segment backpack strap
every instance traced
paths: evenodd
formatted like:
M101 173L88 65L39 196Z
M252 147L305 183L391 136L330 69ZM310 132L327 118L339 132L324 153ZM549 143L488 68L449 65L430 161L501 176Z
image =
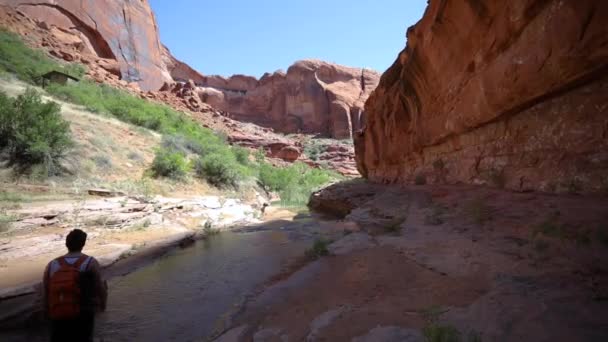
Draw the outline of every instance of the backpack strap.
M73 267L77 269L80 269L81 266L89 257L85 255L80 256L78 259L74 264L68 264L66 260L65 261L66 257L61 257L56 259L59 263L61 267L68 266Z
M79 270L80 270L81 265L88 259L88 256L84 255L82 255L73 265L73 267Z

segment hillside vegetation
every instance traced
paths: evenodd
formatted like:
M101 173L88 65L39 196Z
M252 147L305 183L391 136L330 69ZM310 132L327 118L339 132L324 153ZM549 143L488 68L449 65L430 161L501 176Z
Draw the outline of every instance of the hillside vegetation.
M83 106L89 112L116 119L134 126L161 134L163 139L154 152L154 157L143 177L166 178L179 182L187 181L193 177L202 179L217 188L235 190L258 183L268 190L278 192L284 202L290 204L304 204L312 191L338 178L337 174L329 171L309 168L306 164L298 164L285 168L278 168L269 164L262 158L253 158L248 150L228 144L223 137L200 125L188 116L167 106L141 99L121 90L84 79L80 82L64 85L54 84L47 86L46 92L59 100ZM51 70L60 70L82 78L85 70L82 65L60 63L40 52L27 47L18 36L0 29L0 73L4 75L11 74L32 85L36 85L40 75ZM3 134L4 143L0 147L5 151L16 142L17 137L33 139L24 133L29 132L24 125L5 127L11 134ZM35 98L38 106L48 106L47 110L55 114L60 110L57 104L41 101L35 90L29 90L19 98ZM61 115L47 115L42 126L51 129L65 125ZM96 156L93 161L96 166L94 173L112 165L111 158ZM70 145L71 137L67 136L60 153L53 155L53 160L63 158ZM45 161L34 157L27 164L30 168ZM0 98L8 106L14 103L2 92Z

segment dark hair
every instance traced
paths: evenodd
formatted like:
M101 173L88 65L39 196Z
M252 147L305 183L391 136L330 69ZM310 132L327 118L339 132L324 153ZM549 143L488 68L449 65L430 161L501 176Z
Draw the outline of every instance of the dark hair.
M85 232L79 229L74 229L67 235L66 240L66 246L69 252L78 252L82 251L86 241L87 235Z

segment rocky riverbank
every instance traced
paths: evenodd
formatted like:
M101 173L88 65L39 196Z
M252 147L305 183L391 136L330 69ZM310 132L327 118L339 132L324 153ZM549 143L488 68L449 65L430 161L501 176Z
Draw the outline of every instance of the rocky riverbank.
M277 340L336 341L419 341L430 334L459 335L462 339L490 341L602 341L608 338L606 319L608 315L608 269L604 261L608 259L608 229L605 225L608 198L546 195L539 193L518 193L486 188L462 186L429 186L397 187L356 181L334 185L312 196L311 207L342 218L345 236L328 247L329 255L308 264L287 278L271 284L258 296L249 302L230 330L217 341L273 341Z
M43 270L47 262L65 252L65 235L72 229L77 227L86 230L89 236L85 249L86 253L96 257L105 269L120 260L139 255L154 254L175 246L236 226L261 222L260 204L254 203L247 204L237 199L227 199L216 196L205 196L186 198L170 198L157 196L147 199L130 197L90 198L80 200L30 204L8 213L16 219L10 232L0 235L0 305L9 309L1 311L0 322L32 310Z

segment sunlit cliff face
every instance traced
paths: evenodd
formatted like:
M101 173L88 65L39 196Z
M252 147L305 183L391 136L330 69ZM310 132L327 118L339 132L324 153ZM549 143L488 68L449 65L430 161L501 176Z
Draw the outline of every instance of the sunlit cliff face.
M423 19L408 31L408 45L391 68L384 74L377 89L366 103L366 126L364 132L356 137L357 157L360 172L373 181L411 183L422 176L431 183L464 183L486 184L520 190L565 191L573 186L587 192L599 191L605 181L608 160L603 157L608 149L608 141L602 128L608 123L605 113L607 80L605 75L608 29L602 23L608 16L608 4L590 1L574 3L555 1L524 0L490 4L479 2L431 1Z

